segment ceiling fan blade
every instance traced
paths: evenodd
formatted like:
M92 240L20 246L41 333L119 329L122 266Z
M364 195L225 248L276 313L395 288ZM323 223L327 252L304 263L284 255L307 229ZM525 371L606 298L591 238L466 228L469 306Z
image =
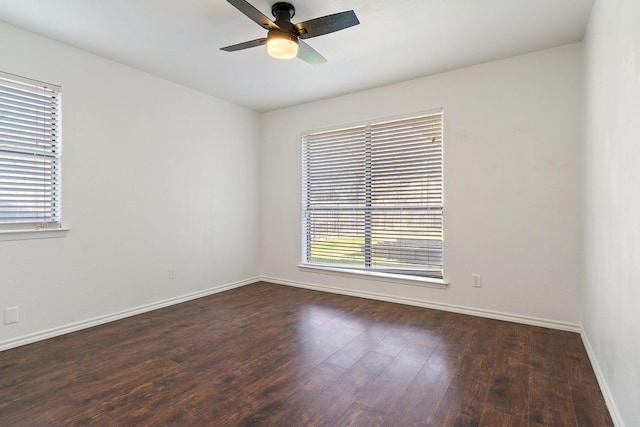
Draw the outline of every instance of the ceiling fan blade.
M275 23L253 6L244 0L227 0L228 2L252 20L257 23L261 26L266 29L281 29Z
M316 66L326 63L328 61L314 49L306 43L301 40L298 40L299 48L297 57L303 60L311 65Z
M354 11L352 10L304 21L293 26L298 30L298 36L303 39L319 36L354 26L359 24L359 21Z
M219 49L224 51L231 52L250 48L260 46L266 44L267 40L266 38L257 39L237 44L221 48Z

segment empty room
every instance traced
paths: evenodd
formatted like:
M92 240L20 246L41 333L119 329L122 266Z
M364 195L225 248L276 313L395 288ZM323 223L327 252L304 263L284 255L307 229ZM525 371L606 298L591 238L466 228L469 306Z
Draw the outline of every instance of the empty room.
M269 426L640 426L640 63L640 3L636 0L445 0L370 1L162 0L0 0L0 422L0 426L134 425Z

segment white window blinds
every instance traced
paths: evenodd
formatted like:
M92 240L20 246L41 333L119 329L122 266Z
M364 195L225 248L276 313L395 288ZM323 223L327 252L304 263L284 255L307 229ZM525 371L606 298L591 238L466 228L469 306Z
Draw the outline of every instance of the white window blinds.
M443 278L443 117L440 111L413 117L307 134L303 136L303 264L359 269Z
M60 182L60 101L61 95L59 87L0 72L0 229L48 228L60 226L61 205Z

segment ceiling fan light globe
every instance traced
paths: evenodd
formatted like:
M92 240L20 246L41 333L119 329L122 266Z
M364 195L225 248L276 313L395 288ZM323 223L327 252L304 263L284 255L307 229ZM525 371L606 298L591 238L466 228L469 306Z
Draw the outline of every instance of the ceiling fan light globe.
M269 55L275 58L280 59L289 59L297 57L299 47L297 41L287 38L270 38L267 43L267 51Z

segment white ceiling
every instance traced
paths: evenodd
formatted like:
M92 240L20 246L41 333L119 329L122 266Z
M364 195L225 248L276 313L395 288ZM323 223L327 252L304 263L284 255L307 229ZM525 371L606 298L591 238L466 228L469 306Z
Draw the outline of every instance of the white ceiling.
M224 0L0 0L0 20L246 107L261 112L370 88L582 40L593 2L587 0L290 0L296 8L294 23L325 15L353 9L361 22L359 26L305 41L329 60L316 68L298 59L283 61L268 57L265 46L231 53L220 51L221 47L266 36L267 32ZM274 0L248 0L268 18Z

